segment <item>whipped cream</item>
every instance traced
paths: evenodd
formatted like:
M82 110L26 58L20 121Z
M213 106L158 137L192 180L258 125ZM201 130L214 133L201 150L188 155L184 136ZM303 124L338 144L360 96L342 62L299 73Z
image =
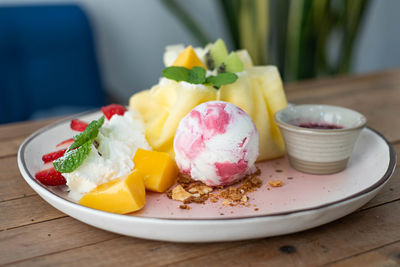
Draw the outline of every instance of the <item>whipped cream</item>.
M176 86L179 84L182 88L189 90L206 90L207 88L207 86L202 84L194 84L183 81L178 82L170 79L163 77L159 79L159 86L167 86L171 85Z
M152 150L145 137L143 123L139 114L133 110L128 110L123 116L115 115L109 120L105 121L104 125L100 128L98 136L95 140L100 144L97 148L93 145L90 153L83 163L74 171L70 173L62 173L66 180L70 190L69 196L74 200L78 200L86 193L93 189L98 185L105 183L111 180L127 174L133 169L134 164L132 159L138 148Z

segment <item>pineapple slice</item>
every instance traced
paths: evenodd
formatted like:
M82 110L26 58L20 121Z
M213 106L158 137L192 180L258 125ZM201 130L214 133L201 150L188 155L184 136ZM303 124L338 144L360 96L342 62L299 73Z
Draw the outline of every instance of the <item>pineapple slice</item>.
M264 98L271 112L275 113L287 107L288 104L283 87L282 81L278 70L276 66L254 66L247 70L249 74L251 80L255 80L259 82L260 87L263 92Z
M172 158L174 158L173 141L176 130L181 119L192 109L199 104L216 99L216 91L212 86L196 85L191 85L186 83L176 82L172 80L168 80L164 83L162 82L149 90L141 92L132 96L130 100L130 107L141 113L144 121L146 132L146 136L147 140L154 150L169 153Z
M234 104L242 109L251 116L254 112L255 107L253 101L253 97L251 92L250 81L248 75L241 75L236 82L231 84L225 85L220 88L218 92L217 100L229 102Z
M285 148L284 141L278 127L274 122L273 118L275 113L287 107L287 102L279 72L275 66L257 66L248 68L247 70L253 91L258 92L258 96L255 99L255 103L259 100L263 99L264 105L267 110L266 114L262 114L260 111L253 119L255 122L260 134L260 143L259 156L258 160L262 160L274 158L285 155ZM265 128L265 132L257 126L257 121L261 120L268 121L268 126L270 127Z
M284 155L285 151L284 143L278 127L276 125L273 120L274 114L281 109L285 108L287 104L279 74L276 68L268 66L263 67L249 67L247 70L247 76L244 72L235 83L227 85L221 87L218 93L218 100L226 101L237 105L249 114L255 124L259 134L259 155L257 161L265 160L279 157Z
M236 53L239 57L243 63L245 69L246 69L253 66L253 63L251 58L247 50L245 49L241 49L243 50L237 50Z

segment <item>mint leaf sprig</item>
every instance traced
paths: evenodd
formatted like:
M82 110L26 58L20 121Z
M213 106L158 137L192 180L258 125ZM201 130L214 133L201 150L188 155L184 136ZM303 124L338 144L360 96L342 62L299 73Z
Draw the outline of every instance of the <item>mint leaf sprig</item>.
M202 67L197 66L190 69L180 66L172 66L166 68L162 71L162 75L166 78L174 80L179 82L183 81L194 84L200 84L211 85L218 89L223 85L234 83L239 77L234 73L227 72L221 73L215 76L213 75L206 77L206 70Z
M234 73L226 72L224 73L219 73L219 74L215 76L211 76L207 77L206 82L207 83L211 84L218 89L223 85L234 83L238 78L238 76Z
M74 143L70 145L65 154L61 157L54 161L53 160L53 165L56 170L62 173L69 173L77 169L83 162L89 154L91 150L91 146L94 140L97 136L100 128L104 122L104 115L100 119L92 121L86 128L83 132L79 134L74 136Z
M100 119L92 121L89 124L83 132L73 137L74 141L74 142L67 150L67 152L72 150L80 146L89 141L93 141L97 136L100 128L103 124L105 119L103 115Z
M76 149L66 152L63 157L59 158L54 161L53 160L53 165L56 170L62 173L69 173L73 171L79 167L87 157L89 154L91 150L91 142L87 142L82 145Z

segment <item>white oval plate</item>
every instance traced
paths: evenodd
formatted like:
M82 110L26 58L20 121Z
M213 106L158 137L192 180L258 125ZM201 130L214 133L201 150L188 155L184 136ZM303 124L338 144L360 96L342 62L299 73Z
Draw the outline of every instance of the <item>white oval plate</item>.
M205 242L239 240L266 237L297 232L327 223L351 213L373 198L390 178L396 166L396 155L392 147L384 137L372 129L367 128L363 130L358 140L346 170L337 174L320 176L301 173L291 168L286 158L263 162L258 165L262 172L263 185L255 192L249 194L250 206L225 206L220 203L192 204L190 211L177 208L181 203L168 199L164 194L148 193L146 197L147 204L142 211L126 215L119 215L92 209L79 205L69 198L64 187L45 187L35 179L34 174L42 167L41 156L53 150L56 144L63 140L70 138L75 134L69 127L69 118L37 131L25 140L18 151L18 163L20 171L26 181L40 196L57 209L83 222L99 228L124 235L149 239L180 242ZM87 121L100 117L99 111L74 116ZM284 186L277 188L268 187L268 180L283 180Z

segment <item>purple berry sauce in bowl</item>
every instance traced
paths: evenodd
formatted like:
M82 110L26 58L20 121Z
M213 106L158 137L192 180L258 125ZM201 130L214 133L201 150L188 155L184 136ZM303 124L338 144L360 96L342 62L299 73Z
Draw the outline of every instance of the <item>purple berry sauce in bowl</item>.
M289 160L292 166L296 169L303 172L314 174L331 174L341 171L345 168L353 150L355 144L360 133L366 124L366 118L358 112L344 107L325 105L293 105L276 113L274 117L274 121L278 126L284 138Z

